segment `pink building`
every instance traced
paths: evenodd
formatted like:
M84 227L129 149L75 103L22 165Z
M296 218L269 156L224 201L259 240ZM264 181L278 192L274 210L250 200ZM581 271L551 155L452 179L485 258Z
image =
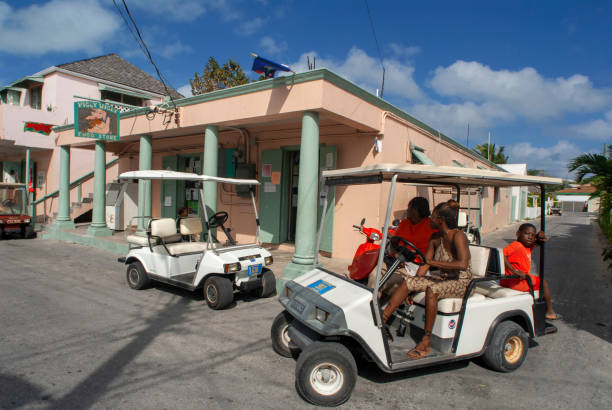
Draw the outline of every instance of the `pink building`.
M52 132L48 135L23 129L26 123L50 124L57 126L73 123L74 102L88 99L112 101L122 110L154 105L164 102L166 92L160 82L115 54L102 56L54 66L15 81L0 89L0 179L5 180L13 175L21 182L31 182L34 190L31 196L34 201L39 201L35 211L38 221L47 222L57 211L57 195L60 165L59 148L56 144L57 135ZM73 219L91 209L89 195L92 191L93 151L86 149L74 148L70 164L70 181L81 180L73 186L71 197L72 206L71 215ZM109 181L117 177L117 167L114 154L108 154L105 161L109 163L107 171ZM182 98L180 94L171 89L174 98Z
M501 170L473 151L327 69L318 69L294 75L262 81L178 100L175 106L165 105L178 121L166 121L164 115L137 110L121 114L120 141L105 143L105 148L119 158L119 172L138 169L150 159L153 168L192 172L212 172L220 176L258 178L262 184L257 193L260 211L262 240L272 244L294 243L301 230L313 231L317 216L321 209L300 209L301 197L317 198L318 176L321 169L345 168L380 163L417 163ZM327 212L333 222L324 234L321 248L335 257L350 258L362 238L350 229L365 216L369 225L381 227L388 185L372 186L337 187ZM487 233L508 223L510 193L508 189L485 188L462 197L462 206L471 206L470 218ZM153 217L176 217L178 208L187 206L191 213L198 213L198 199L190 186L172 181L154 181L141 212L149 206ZM228 224L239 242L251 240L255 231L248 198L220 184L210 208L229 212ZM419 195L428 197L432 205L449 197L449 191L414 187L409 195L395 202L395 217L403 217L410 196ZM73 124L56 127L57 144L73 149L93 149L95 141L74 137Z

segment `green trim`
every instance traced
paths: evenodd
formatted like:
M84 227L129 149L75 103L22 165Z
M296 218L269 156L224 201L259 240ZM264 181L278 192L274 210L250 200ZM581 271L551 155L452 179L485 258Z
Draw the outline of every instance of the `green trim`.
M300 73L246 84L181 99L175 100L176 107L182 107L267 90L277 87L290 87L296 84L320 80L325 80L367 102L392 113L449 143L459 149L475 157L498 170L505 171L497 165L489 161L476 152L466 147L435 129L420 121L393 105L383 100L326 68ZM149 107L142 107L122 114L122 118L134 117L149 112ZM73 128L74 124L70 124L54 128L54 131L59 132ZM167 108L173 107L172 103L162 104Z
M44 77L41 75L37 76L26 76L15 81L9 84L9 86L17 86L22 83L28 82L33 82L42 84L44 81Z
M463 164L455 160L452 160L452 162L453 166L465 168L466 166Z
M94 171L92 171L76 179L69 184L71 189L76 185L80 184L94 175ZM59 194L59 190L56 190L37 200L33 202L33 205L36 205L46 200L56 196ZM119 161L119 157L115 159L110 161L106 165L106 169Z
M427 165L435 165L435 163L423 152L419 151L415 149L411 149L411 151L413 158L413 164L416 157L416 160L422 164Z
M150 100L154 98L149 95L144 94L131 91L112 87L109 86L104 84L98 83L98 87L100 91L108 91L121 94L143 99Z

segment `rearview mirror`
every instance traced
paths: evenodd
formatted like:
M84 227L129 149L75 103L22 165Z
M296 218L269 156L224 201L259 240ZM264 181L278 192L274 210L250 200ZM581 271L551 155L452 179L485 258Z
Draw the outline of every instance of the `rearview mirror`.
M361 221L360 225L363 226L365 223L366 219L364 217Z

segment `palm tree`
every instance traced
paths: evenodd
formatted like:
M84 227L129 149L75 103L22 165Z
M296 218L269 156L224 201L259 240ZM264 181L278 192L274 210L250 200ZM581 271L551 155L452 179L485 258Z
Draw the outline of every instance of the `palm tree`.
M504 155L504 151L505 147L503 146L499 146L496 153L496 145L494 144L489 145L488 143L483 143L485 144L475 146L475 151L483 157L488 159L492 162L496 164L506 164L509 158L508 156Z
M592 195L600 197L600 221L606 225L610 225L610 211L612 208L612 151L608 150L607 155L585 153L573 158L568 165L568 170L572 172L576 171L576 179L580 184L589 183L595 187L597 191Z

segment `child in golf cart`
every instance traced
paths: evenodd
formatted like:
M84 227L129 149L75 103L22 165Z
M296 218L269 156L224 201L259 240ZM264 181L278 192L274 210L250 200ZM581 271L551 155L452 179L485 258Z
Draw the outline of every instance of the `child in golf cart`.
M457 219L459 204L452 200L436 205L431 217L431 227L438 230L430 239L425 254L425 264L419 267L416 276L408 276L395 292L383 312L383 321L387 322L393 313L406 299L412 292L426 292L424 336L414 349L410 350L407 354L409 359L419 359L427 356L430 351L430 342L431 334L437 313L438 299L449 298L462 298L472 278L470 263L470 254L468 241L464 232L457 228ZM428 277L424 276L430 267L439 268L439 273Z
M546 241L547 239L544 232L537 232L536 227L530 223L523 223L519 228L516 233L517 240L511 243L503 249L506 275L518 275L523 279L505 279L500 281L500 285L516 290L526 292L530 291L527 281L523 278L530 276L534 291L540 290L540 277L529 274L531 267L531 256L533 247ZM545 279L542 283L542 289L547 308L546 315L546 319L553 320L561 318L552 308L551 296L548 284Z

